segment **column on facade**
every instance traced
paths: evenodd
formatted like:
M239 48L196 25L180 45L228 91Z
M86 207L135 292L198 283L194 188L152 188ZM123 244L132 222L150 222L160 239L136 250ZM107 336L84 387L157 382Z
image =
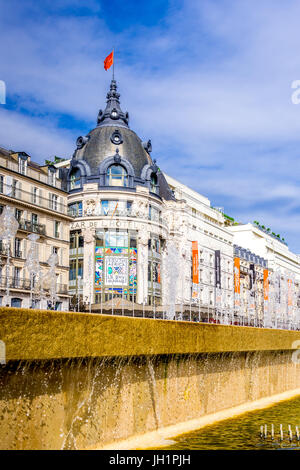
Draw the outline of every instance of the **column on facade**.
M150 234L145 227L138 231L137 250L138 255L137 264L137 303L142 304L147 303L148 295L148 242Z

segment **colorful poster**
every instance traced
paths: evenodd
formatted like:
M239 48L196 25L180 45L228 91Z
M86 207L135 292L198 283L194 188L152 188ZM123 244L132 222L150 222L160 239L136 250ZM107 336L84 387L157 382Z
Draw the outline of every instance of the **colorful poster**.
M199 268L198 249L198 242L196 241L192 241L192 274L193 284L199 284Z
M269 273L267 269L265 269L263 273L263 280L264 294L264 300L267 301L269 300Z
M103 248L101 247L96 247L95 250L95 292L101 292L103 277Z
M112 256L105 256L105 284L110 286L119 285L128 285L128 257Z
M240 294L240 258L236 257L234 259L234 291L236 294Z
M137 249L135 248L130 248L129 269L129 293L134 295L136 294L137 284Z

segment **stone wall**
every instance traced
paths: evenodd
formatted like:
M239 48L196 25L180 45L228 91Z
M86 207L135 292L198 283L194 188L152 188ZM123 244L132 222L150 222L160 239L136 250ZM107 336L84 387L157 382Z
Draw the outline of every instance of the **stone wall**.
M22 311L11 309L0 309L0 339L6 343L7 363L0 367L0 449L79 449L96 448L161 428L193 419L283 392L300 388L300 365L292 360L293 342L300 339L299 332L223 326L81 314L49 312ZM156 342L157 354L152 352ZM259 344L260 350L254 349ZM165 348L169 352L161 352Z

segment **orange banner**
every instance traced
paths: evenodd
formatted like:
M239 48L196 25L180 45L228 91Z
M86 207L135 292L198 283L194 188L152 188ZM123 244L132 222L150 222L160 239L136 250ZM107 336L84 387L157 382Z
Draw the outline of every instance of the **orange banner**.
M198 242L196 241L192 241L192 271L193 283L195 284L199 284L199 268L198 249Z
M157 282L160 283L161 283L160 268L160 264L158 264L158 269L157 267L158 273L158 278Z
M234 292L238 294L240 294L240 258L236 258L238 257L234 258Z
M289 279L287 280L288 284L288 306L292 306L293 304L292 286L292 279Z
M263 281L264 295L264 299L265 301L269 300L269 284L268 271L266 268L263 273Z

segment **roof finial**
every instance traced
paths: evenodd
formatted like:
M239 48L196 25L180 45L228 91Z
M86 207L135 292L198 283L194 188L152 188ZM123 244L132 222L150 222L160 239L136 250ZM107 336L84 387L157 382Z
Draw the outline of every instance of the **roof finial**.
M120 107L120 100L119 102L120 95L117 91L117 86L116 81L114 78L111 80L109 92L107 94L107 102L106 107L104 111L100 110L98 115L97 124L98 126L107 125L119 125L128 127L128 123L129 117L128 112L124 113Z

